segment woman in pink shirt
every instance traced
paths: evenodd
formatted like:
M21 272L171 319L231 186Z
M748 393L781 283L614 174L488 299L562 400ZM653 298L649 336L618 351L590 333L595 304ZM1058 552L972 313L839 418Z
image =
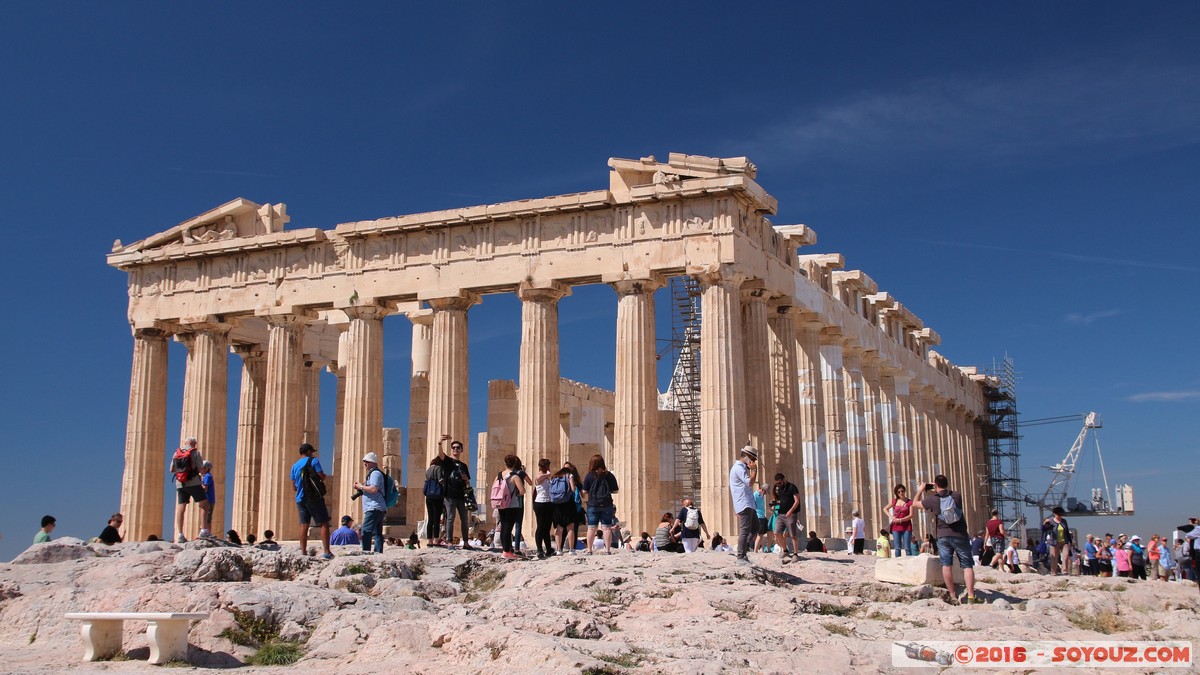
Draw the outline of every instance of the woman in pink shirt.
M890 527L894 549L893 557L909 556L912 539L912 500L907 498L905 485L895 485L893 492L894 498L884 509L884 513L891 518Z
M1116 576L1121 577L1131 577L1132 565L1130 559L1130 551L1125 546L1125 542L1124 537L1119 538L1113 554L1114 565L1117 571Z

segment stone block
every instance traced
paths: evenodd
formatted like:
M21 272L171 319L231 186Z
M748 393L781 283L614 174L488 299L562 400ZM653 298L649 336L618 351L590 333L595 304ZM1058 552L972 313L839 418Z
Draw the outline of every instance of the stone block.
M915 556L908 556L897 558L886 558L878 559L875 568L875 577L877 581L910 585L917 585L926 584L945 587L939 560L936 556L926 554ZM955 559L954 570L954 581L959 584L963 584L963 572Z

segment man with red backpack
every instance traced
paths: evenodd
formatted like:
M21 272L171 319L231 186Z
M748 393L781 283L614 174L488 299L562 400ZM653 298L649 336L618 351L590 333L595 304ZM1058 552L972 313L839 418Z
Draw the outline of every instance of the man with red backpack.
M197 447L197 439L189 436L174 453L171 463L171 470L174 475L177 495L175 526L175 542L181 544L187 541L184 532L184 518L188 502L194 500L197 504L205 513L204 523L209 521L208 513L213 506L207 499L201 476L204 461Z

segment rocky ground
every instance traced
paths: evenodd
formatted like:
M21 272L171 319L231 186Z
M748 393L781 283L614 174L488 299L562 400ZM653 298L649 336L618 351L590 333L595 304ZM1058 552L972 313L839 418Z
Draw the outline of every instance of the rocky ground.
M1114 579L981 573L980 592L987 605L956 606L942 588L876 583L873 558L838 554L812 555L783 567L775 556L755 555L753 566L737 566L730 554L703 552L690 555L646 553L556 557L546 561L506 561L486 552L395 549L370 557L347 547L331 562L299 556L294 549L272 552L222 546L213 542L127 544L113 547L63 540L33 547L0 569L0 670L7 672L150 672L144 627L127 621L123 653L111 661L83 664L78 624L62 618L70 611L207 611L212 617L191 626L189 662L196 669L237 667L241 672L282 672L282 667L245 665L261 643L303 650L297 666L311 672L463 673L499 669L508 672L646 672L697 673L892 672L891 644L926 640L1186 640L1200 646L1200 596L1194 584L1136 582Z

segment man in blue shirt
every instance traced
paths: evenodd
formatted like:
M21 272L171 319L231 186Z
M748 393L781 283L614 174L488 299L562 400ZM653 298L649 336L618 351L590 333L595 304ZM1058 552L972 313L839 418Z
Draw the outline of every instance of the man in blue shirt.
M319 526L324 550L322 557L327 560L333 558L330 548L330 518L323 497L317 488L318 484L323 484L325 475L317 457L317 451L311 444L305 443L300 446L298 451L301 457L292 467L291 474L301 526L299 540L302 555L307 555L307 545L308 531L310 523Z
M753 494L753 485L757 469L758 452L754 447L747 445L741 451L738 459L731 468L729 476L729 484L734 510L737 515L739 528L736 564L751 565L747 553L756 533L757 519Z
M362 547L364 551L371 551L374 542L374 553L382 553L384 541L382 526L387 507L384 492L384 476L378 465L378 458L375 452L369 452L362 461L367 471L367 477L363 483L354 483L354 489L362 493L364 515L362 523Z
M330 541L331 545L357 545L361 543L358 533L353 528L353 521L350 515L344 515L341 519L341 526L332 533Z

